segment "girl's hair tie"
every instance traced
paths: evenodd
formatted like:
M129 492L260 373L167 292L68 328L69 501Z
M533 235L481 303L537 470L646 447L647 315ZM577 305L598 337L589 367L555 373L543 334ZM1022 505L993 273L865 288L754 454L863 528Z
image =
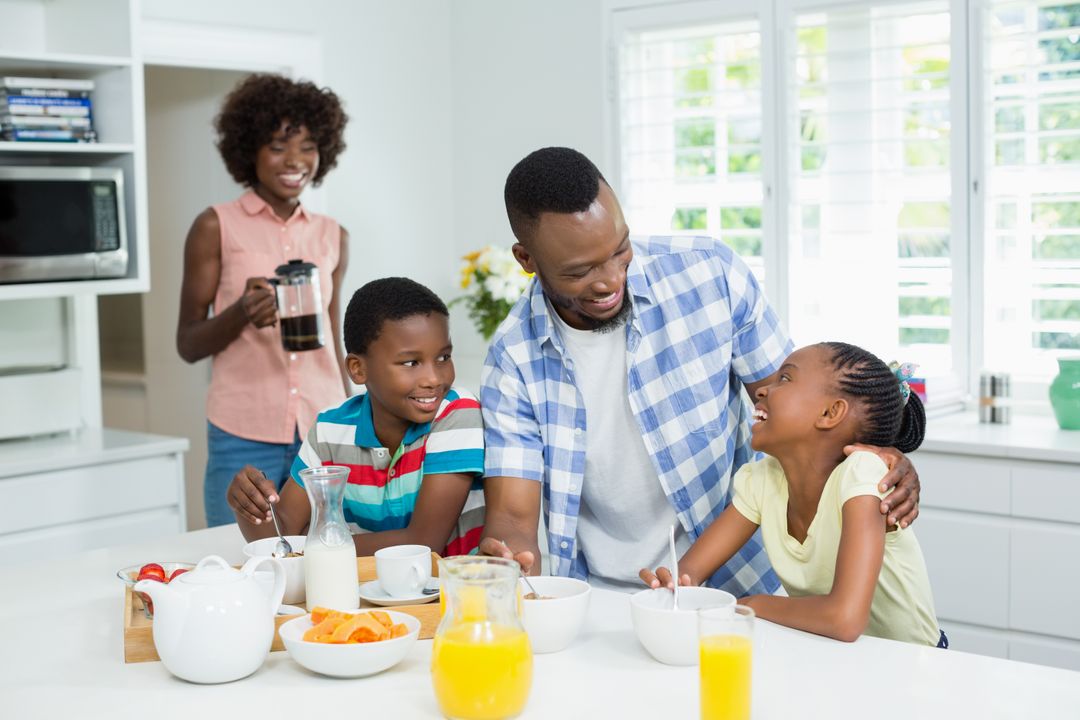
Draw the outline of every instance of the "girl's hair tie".
M912 363L899 363L894 360L889 366L899 383L903 399L903 403L906 405L911 393L911 389L908 381L913 377L919 365Z

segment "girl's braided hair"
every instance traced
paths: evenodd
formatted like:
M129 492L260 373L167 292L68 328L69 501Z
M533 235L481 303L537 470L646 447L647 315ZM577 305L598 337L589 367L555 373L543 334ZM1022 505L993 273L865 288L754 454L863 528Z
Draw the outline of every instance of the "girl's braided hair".
M821 343L831 354L831 363L838 374L837 383L842 392L861 403L864 413L856 438L856 442L883 447L894 447L901 452L908 453L917 449L923 441L926 421L924 408L920 399L914 392L910 393L906 404L897 377L885 363L873 354L856 346L840 342Z

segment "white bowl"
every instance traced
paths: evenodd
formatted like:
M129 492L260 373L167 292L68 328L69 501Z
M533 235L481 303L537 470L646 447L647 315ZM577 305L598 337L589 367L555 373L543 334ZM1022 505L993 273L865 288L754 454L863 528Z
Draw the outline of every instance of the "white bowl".
M421 625L419 619L404 613L386 610L394 624L404 623L408 629L408 634L397 638L367 643L333 644L303 641L303 634L312 627L310 614L285 622L279 629L279 634L288 653L297 663L314 672L335 677L363 677L383 671L399 663L409 652L418 637Z
M533 653L551 653L563 650L576 638L586 618L592 588L584 581L572 578L553 576L538 576L529 578L536 592L548 599L536 600L522 599L522 621L529 638ZM523 595L530 593L522 580L520 584Z
M679 587L679 610L672 610L672 591L666 588L646 589L631 596L630 603L633 628L638 640L650 655L661 663L682 666L697 665L699 658L698 643L697 610L715 607L733 607L737 601L734 596L724 591L707 587Z
M294 557L292 558L277 558L284 568L286 575L286 587L282 602L286 604L294 604L303 603L305 599L304 557ZM244 546L243 550L245 557L256 557L271 556L278 541L277 535L248 543ZM295 552L303 551L307 536L284 536Z

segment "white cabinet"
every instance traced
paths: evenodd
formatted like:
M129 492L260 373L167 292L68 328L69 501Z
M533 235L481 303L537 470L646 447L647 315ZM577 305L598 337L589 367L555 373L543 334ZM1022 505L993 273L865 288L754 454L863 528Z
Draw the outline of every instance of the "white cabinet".
M92 109L98 143L0 142L0 166L119 168L123 175L124 207L129 257L125 276L112 279L0 284L0 376L30 375L22 381L53 385L56 367L78 373L80 388L66 400L72 418L41 418L41 405L25 402L0 408L7 421L22 416L42 421L26 423L23 435L46 431L61 420L69 428L102 426L97 297L104 294L145 292L149 287L149 272L143 95L143 66L134 34L136 0L0 0L0 76L36 77L93 80ZM27 317L40 321L34 331L42 338L34 338L25 328ZM62 348L61 357L56 357L56 345ZM0 438L14 435L5 429Z
M1009 579L1007 571L1009 560L1009 527L1001 519L957 516L937 512L929 507L921 513L914 527L925 556L931 581L937 614L941 618L950 618L994 628L1008 627L1009 597ZM930 477L923 475L927 484L933 481Z
M173 535L186 530L183 484L183 454L188 448L187 440L120 431L87 429L76 434L32 440L0 443L0 565L37 561L79 551Z
M970 415L931 421L925 446L911 456L922 481L921 514L914 527L926 559L939 620L954 649L1080 670L1080 511L1080 433L1061 431L1047 418L1017 417L1011 426L980 426Z
M1010 628L1072 639L1080 641L1080 525L1056 527L1049 524L1045 527L1021 525L1012 528L1010 562Z

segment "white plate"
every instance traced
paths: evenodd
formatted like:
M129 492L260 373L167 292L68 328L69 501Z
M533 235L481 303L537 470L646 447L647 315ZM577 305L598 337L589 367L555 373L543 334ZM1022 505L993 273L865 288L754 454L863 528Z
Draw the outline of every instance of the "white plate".
M402 597L391 596L386 593L377 579L365 583L361 583L359 587L360 598L375 605L389 607L416 604L423 604L435 600L439 597L439 593L429 594L418 593L412 596Z

